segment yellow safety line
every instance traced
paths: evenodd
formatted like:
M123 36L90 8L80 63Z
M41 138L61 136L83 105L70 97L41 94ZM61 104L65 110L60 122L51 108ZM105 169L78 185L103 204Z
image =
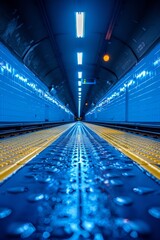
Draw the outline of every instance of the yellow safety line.
M37 155L47 147L68 129L74 125L72 124L68 124L57 127L51 128L52 129L43 130L36 132L26 134L10 138L1 140L0 143L0 181L2 181L7 178L14 173ZM20 152L17 152L17 149L22 149Z
M160 164L160 142L149 139L144 137L138 136L134 134L124 132L106 127L99 126L92 124L85 123L85 125L95 132L100 136L126 155L134 161L138 163L138 164L157 178L160 179L160 168L155 164Z

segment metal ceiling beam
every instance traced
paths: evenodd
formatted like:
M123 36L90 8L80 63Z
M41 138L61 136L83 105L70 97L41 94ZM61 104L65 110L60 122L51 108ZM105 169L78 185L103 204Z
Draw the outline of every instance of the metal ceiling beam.
M22 57L22 60L25 64L25 61L29 53L40 44L42 43L40 42L42 42L49 38L48 36L43 37L45 38L40 39L32 44L28 47L27 48L24 53Z
M58 44L55 38L55 33L54 35L53 30L50 25L50 22L47 15L47 11L44 3L46 1L41 0L37 0L37 3L40 9L42 16L43 19L46 26L51 40L51 44L53 49L53 51L57 60L59 67L61 70L63 78L67 80L68 79L64 66L63 62L60 56L61 55L60 52L58 45ZM68 96L74 99L71 91L69 87L68 86L68 90L69 94ZM75 105L73 102L74 101L71 101L73 105L74 109L74 111L76 110Z
M116 73L110 69L101 65L100 67L105 70L109 72L116 77L116 78L118 82L118 77Z
M60 68L58 67L56 67L52 69L47 72L44 76L45 79L50 73L55 71L56 70Z
M139 59L138 58L136 54L130 45L121 39L117 37L112 35L112 38L120 42L129 49L130 49L130 50L136 59L137 63Z

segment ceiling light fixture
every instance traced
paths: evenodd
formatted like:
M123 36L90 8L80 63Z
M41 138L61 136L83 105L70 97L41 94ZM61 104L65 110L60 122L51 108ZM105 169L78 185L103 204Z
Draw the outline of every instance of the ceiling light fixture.
M78 72L78 78L81 79L82 77L82 72Z
M80 112L81 108L81 101L78 101L78 117L80 117L80 114L81 110Z
M76 12L76 36L79 38L83 38L84 36L84 12Z
M78 91L81 92L82 88L78 88Z
M82 65L82 61L83 53L82 52L78 52L77 55L77 59L78 65Z
M78 86L81 86L82 85L81 81L78 81Z

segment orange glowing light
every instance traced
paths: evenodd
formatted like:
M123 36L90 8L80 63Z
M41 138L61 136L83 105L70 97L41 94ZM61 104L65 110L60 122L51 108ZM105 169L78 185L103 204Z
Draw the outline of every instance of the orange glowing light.
M103 56L103 60L106 62L108 62L110 58L111 57L107 54L106 54Z

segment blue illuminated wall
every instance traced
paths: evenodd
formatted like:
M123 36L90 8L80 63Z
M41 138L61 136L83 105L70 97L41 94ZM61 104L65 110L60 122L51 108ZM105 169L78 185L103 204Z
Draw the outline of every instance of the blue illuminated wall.
M85 120L89 121L102 122L160 122L160 44L159 44L143 59L127 74L111 89L92 110L85 115Z
M50 95L46 86L28 69L22 64L0 43L0 122L29 122L50 121L54 122L69 121L73 121L74 116L65 106L56 99Z

